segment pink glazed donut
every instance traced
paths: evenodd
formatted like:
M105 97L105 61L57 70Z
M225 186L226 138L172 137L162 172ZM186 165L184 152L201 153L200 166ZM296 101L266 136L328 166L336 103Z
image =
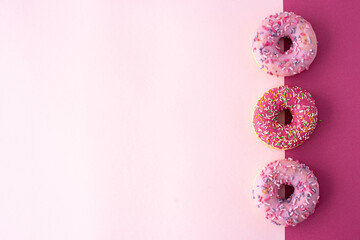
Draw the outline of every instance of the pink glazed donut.
M317 52L317 39L314 31L310 23L303 18L291 12L283 12L273 15L271 15L263 20L258 29L252 44L252 50L255 58L261 69L265 70L269 75L284 76L291 76L308 69L315 57ZM291 38L292 46L285 52L281 52L279 44L279 40L285 37Z
M300 88L300 87L281 86L269 90L259 99L254 109L253 118L253 127L256 134L261 141L271 148L287 150L299 146L307 140L314 131L318 120L318 111L315 102L310 93ZM284 125L278 122L277 118L280 112L288 108L292 115L292 120L290 124Z
M289 159L278 160L270 163L263 169L257 177L254 184L253 195L258 207L262 210L266 218L276 225L293 226L305 220L315 211L315 207L320 197L319 194L319 185L317 179L309 168L304 164L302 164L289 158ZM286 199L282 199L279 195L279 190L282 185L289 185L294 187L294 191L290 197Z

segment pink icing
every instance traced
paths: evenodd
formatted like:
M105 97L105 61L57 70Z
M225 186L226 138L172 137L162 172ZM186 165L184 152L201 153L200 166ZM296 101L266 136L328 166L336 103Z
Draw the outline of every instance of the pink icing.
M319 199L319 185L317 179L311 170L304 164L302 164L289 158L289 159L278 160L270 163L265 167L257 177L254 184L253 195L258 207L264 213L266 218L276 225L293 226L305 220L315 211L315 207ZM279 195L279 190L281 185L290 185L294 187L294 193L287 199L282 199Z
M272 75L283 76L291 76L308 69L315 57L317 52L317 39L314 31L310 23L303 18L291 12L284 12L275 15L271 15L263 20L258 29L252 44L252 50L255 58L261 69ZM283 37L289 37L292 41L292 45L289 50L284 53L280 51L279 40Z
M271 147L279 149L290 149L299 146L306 140L307 140L314 131L318 120L318 111L315 102L310 93L296 86L294 87L290 87L286 85L271 89L264 94L258 101L254 109L253 122L253 126L256 134L263 142ZM279 113L286 109L290 110L293 118L291 123L286 125L280 124L277 120Z

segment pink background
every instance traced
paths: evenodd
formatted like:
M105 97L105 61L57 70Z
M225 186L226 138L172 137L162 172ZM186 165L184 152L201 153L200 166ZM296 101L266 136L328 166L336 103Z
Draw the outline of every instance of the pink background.
M286 156L296 158L310 166L318 177L320 188L320 203L317 207L315 214L306 221L294 228L286 228L286 240L315 239L319 240L338 239L360 239L359 217L360 213L358 202L360 198L359 188L360 176L359 146L360 142L360 126L358 120L360 116L359 84L360 67L360 49L353 46L360 36L360 27L355 27L359 17L360 2L356 1L310 1L284 0L284 10L291 11L301 15L310 22L315 30L319 43L318 54L309 71L291 78L285 78L285 83L291 85L298 85L310 91L315 98L319 111L319 118L323 120L319 125L310 140L302 146L292 150L286 151Z
M269 88L284 84L284 78L272 78L259 70L251 55L250 44L257 26L264 16L283 10L283 0L227 1L214 0L208 1L106 1L102 0L82 1L78 0L58 1L32 0L1 3L0 15L0 240L107 239L138 240L149 239L266 239L285 240L285 229L271 224L261 215L251 198L251 187L255 176L266 163L284 157L285 152L268 148L257 139L251 128L251 111L258 98ZM359 180L359 163L356 151L359 129L356 121L358 104L357 79L359 73L357 59L358 48L342 47L340 43L357 40L359 33L349 22L356 23L357 12L350 5L337 3L284 0L285 10L292 10L308 19L315 29L320 42L318 55L310 70L285 81L308 89L315 97L323 121L309 141L299 148L286 152L287 156L295 157L313 168L319 179L321 190L321 201L315 214L295 228L286 228L286 239L351 239L358 234L356 200L360 197L353 187Z
M263 17L282 10L282 0L234 1L80 1L32 1L8 1L0 7L0 147L0 240L48 240L81 239L94 240L119 239L123 240L230 239L263 239L271 235L274 240L282 240L285 236L284 228L270 224L257 209L250 194L254 177L267 162L284 157L285 152L269 149L256 138L251 125L252 109L258 98L268 89L283 84L283 78L275 79L260 71L252 58L250 46L256 28Z

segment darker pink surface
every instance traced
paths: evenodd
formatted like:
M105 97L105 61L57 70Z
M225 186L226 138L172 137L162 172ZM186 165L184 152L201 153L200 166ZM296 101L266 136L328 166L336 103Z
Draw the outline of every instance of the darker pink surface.
M284 0L284 11L292 11L302 16L311 23L317 35L319 43L317 56L309 70L293 77L285 77L285 83L291 86L297 85L309 91L315 99L319 112L319 117L322 121L318 125L314 133L307 142L295 149L286 151L285 156L297 159L310 167L318 178L320 186L320 201L314 214L307 220L295 227L286 227L286 240L293 240L314 239L318 240L341 239L360 239L360 230L359 226L360 216L359 202L360 198L360 159L359 155L360 143L360 51L359 43L360 39L360 29L358 25L360 5L360 1L290 0Z

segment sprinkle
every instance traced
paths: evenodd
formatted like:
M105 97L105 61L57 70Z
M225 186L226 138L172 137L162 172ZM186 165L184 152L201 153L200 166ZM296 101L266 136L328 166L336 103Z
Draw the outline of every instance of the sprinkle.
M285 12L279 14L271 15L264 20L261 25L254 38L253 37L252 47L255 57L264 67L262 67L268 74L278 76L297 74L308 68L311 63L316 51L316 42L311 41L312 31L313 31L310 24L302 18L292 13ZM278 43L278 38L288 35L292 42L292 45L289 50L284 53L280 51L280 47ZM304 55L299 59L293 59L293 57L299 55L297 54ZM309 47L301 48L305 44L309 44ZM288 56L286 59L282 60L284 56Z
M263 205L265 213L265 218L271 221L279 221L284 225L295 225L305 219L314 212L314 209L319 198L319 196L314 196L309 193L311 192L304 193L305 189L316 190L316 187L309 187L317 184L315 177L301 181L293 182L297 179L305 179L301 176L306 175L313 176L312 172L306 164L301 164L297 161L287 158L289 159L275 161L266 165L260 173L256 182L262 182L260 189L270 189L268 194L259 193L263 196L258 197L259 199L258 208ZM296 190L288 201L280 199L276 193L278 188L284 184L293 185ZM288 172L289 167L291 169L299 169L299 172L295 175ZM299 177L293 177L299 174ZM270 199L274 199L271 202ZM300 190L302 190L300 194Z

